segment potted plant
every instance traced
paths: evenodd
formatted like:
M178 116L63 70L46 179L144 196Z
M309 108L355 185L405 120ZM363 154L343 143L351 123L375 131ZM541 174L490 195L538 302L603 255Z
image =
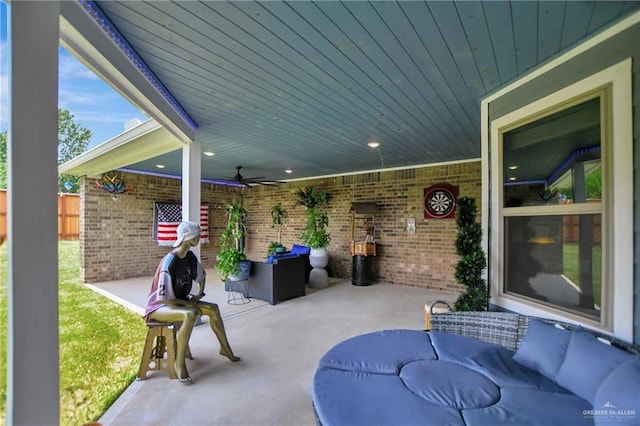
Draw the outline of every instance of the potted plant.
M301 238L302 242L313 250L326 249L330 242L331 238L329 233L327 233L326 228L328 224L328 217L326 211L319 211L316 209L307 209L307 224Z
M331 238L330 234L326 231L329 221L327 212L327 208L330 196L326 191L319 191L312 187L305 187L297 190L296 194L299 198L300 202L306 209L305 211L307 218L305 229L301 237L301 241L311 249L309 260L313 269L310 274L309 281L310 288L321 288L328 287L328 275L325 268L328 263L328 254L326 247L330 244Z
M227 224L225 229L219 239L220 251L216 257L217 263L216 267L224 282L231 281L240 281L248 279L250 263L247 259L244 253L244 237L246 230L245 222L248 212L247 210L237 198L234 198L231 203L224 208L224 212L227 219Z
M482 276L483 270L486 266L486 256L481 244L482 236L482 227L476 220L477 210L474 197L460 197L457 202L456 222L458 229L456 240L456 253L462 257L456 266L455 278L457 282L466 286L466 291L457 298L454 308L458 311L486 311L489 299L487 285Z
M277 228L277 241L272 241L269 246L267 256L286 251L286 248L282 245L281 240L281 229L284 224L288 218L288 212L283 208L281 203L277 203L271 210L272 222L272 228Z
M267 249L267 258L272 255L279 253L285 252L287 248L283 246L280 242L272 241L269 245Z

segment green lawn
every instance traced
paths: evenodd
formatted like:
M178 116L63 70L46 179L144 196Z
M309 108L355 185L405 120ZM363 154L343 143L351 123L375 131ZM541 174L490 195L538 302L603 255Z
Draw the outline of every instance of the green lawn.
M60 241L59 246L59 322L60 344L60 406L61 414L60 425L77 425L96 420L126 388L135 379L146 334L146 328L140 316L83 286L79 280L79 243L75 241ZM0 247L0 340L0 426L6 422L6 371L7 283L7 249L5 244Z

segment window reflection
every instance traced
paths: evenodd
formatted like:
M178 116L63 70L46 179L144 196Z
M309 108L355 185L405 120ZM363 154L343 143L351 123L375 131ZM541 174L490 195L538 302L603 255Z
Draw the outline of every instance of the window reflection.
M540 119L505 133L503 137L503 147L504 207L531 206L535 205L579 203L600 199L602 183L601 175L600 112L600 98L596 98Z
M505 292L533 299L547 304L560 306L576 313L599 320L601 301L601 215L578 215L521 216L505 218L505 275L506 279Z

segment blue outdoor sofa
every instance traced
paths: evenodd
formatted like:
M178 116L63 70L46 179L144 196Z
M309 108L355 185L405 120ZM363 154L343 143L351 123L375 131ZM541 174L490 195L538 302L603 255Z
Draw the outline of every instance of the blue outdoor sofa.
M454 312L431 316L431 331L407 330L385 330L353 337L336 345L321 358L313 382L313 402L318 423L322 425L401 425L405 426L480 425L636 425L640 424L640 359L638 347L627 343L603 338L600 334L567 324L505 312Z

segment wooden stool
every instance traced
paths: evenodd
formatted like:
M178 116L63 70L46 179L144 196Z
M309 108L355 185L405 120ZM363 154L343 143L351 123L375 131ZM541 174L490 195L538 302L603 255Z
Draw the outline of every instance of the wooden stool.
M145 380L148 372L152 370L159 371L167 371L170 379L176 379L177 377L174 364L176 351L176 333L180 326L173 323L168 323L153 321L147 322L148 331L144 349L138 374L138 380ZM190 349L187 345L187 358L192 359Z

